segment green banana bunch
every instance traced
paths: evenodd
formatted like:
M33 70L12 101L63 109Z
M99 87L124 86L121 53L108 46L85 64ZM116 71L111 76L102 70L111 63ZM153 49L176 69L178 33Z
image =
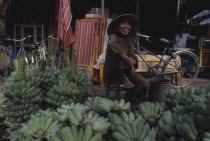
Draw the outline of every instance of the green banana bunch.
M17 73L14 72L6 81L4 84L5 86L3 90L2 91L2 95L4 98L1 105L0 106L1 111L2 109L2 114L1 116L5 118L4 123L9 127L11 132L17 129L20 124L24 122L29 120L30 114L32 114L36 112L40 109L40 105L42 101L42 96L41 89L37 87L36 86L40 84L38 79L36 78L30 78L30 80L28 80L31 74L27 73L25 75L26 80L20 81L17 77Z
M171 108L177 105L177 104L182 105L188 103L187 100L192 94L193 96L193 93L191 89L192 88L184 89L183 88L179 91L174 92L176 93L169 92L171 91L166 92L165 97L166 95L165 101L166 99L166 105L170 108Z
M58 135L54 135L50 137L49 141L102 141L102 134L98 133L94 134L92 130L92 127L89 125L86 126L85 129L81 127L82 128L78 128L74 125L69 127L64 127L58 131Z
M169 136L170 137L176 136L176 120L174 118L172 113L170 112L172 111L165 111L163 115L158 122L158 125L160 137L163 140L168 140Z
M114 107L114 102L111 100L105 98L99 97L94 97L90 98L90 96L87 101L86 100L85 105L90 106L92 111L98 112L99 113L110 112Z
M51 117L47 117L42 115L40 116L32 116L32 117L28 122L21 125L21 127L17 133L22 135L24 138L33 137L34 139L38 139L40 140L44 138L49 138L50 135L53 135L60 129L61 125L58 120L53 120L53 118Z
M123 99L118 100L120 101L114 100L114 105L113 110L119 110L123 111L130 110L131 103L129 102L125 102L125 100Z
M90 107L84 105L79 103L77 103L75 104L74 102L69 105L61 105L61 107L57 108L57 113L58 111L59 115L58 117L61 122L66 122L70 120L70 122L76 125L80 124L82 122L83 116L82 118L83 113L84 113L90 109Z
M108 117L111 123L111 129L114 130L115 129L117 125L119 125L123 124L123 119L118 115L114 113L110 113L109 112Z
M148 121L150 125L152 125L156 124L156 120L160 118L163 115L164 111L164 106L163 102L162 104L157 103L159 102L152 103L154 102L144 102L140 104L139 107L138 111L136 111L136 115L141 115L144 120Z
M172 111L179 114L183 114L186 113L191 109L190 106L187 105L187 106L176 105L175 107L172 107Z
M49 104L57 107L62 105L63 104L68 104L76 101L80 99L81 98L77 99L77 97L82 97L81 88L80 89L76 83L69 82L66 80L59 80L59 81L57 85L53 85L53 86L47 93L47 97L46 95L45 101Z
M90 124L92 127L94 132L102 132L100 133L105 134L108 130L111 124L111 123L108 122L108 118L106 118L99 116L99 114L92 111L87 112L89 113L83 114L83 123L86 124Z
M209 132L205 132L204 136L203 141L210 141L210 133Z
M156 132L153 127L150 131L150 128L148 124L146 124L144 125L141 121L135 122L137 121L132 121L134 122L128 123L126 122L121 125L117 125L115 129L112 134L114 138L118 141L125 141L129 140L138 141L155 141L156 136Z
M182 115L180 115L176 116L176 120L178 120L178 122L176 124L176 128L180 135L184 137L183 138L189 139L193 141L196 141L197 137L197 130L195 126L195 124L191 116L190 116L186 114Z

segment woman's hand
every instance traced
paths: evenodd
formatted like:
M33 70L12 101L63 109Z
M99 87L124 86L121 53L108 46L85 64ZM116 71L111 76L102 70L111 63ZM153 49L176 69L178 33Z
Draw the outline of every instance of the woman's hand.
M137 63L136 60L131 57L129 57L128 60L127 60L131 67L132 66L133 66Z
M125 59L127 63L131 66L134 66L137 62L135 59L130 56L128 56L124 53L120 55L122 56L121 57Z

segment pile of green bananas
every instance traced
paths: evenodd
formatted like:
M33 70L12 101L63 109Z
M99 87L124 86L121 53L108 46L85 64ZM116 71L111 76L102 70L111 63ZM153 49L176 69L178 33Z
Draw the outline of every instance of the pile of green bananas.
M102 141L102 134L98 133L94 134L92 127L88 124L85 128L85 129L81 127L82 128L78 128L74 125L70 127L64 127L58 131L57 135L53 136L50 137L49 141Z
M164 111L164 105L165 107L164 103L160 104L158 102L152 103L154 102L144 102L140 104L138 110L137 112L136 110L136 115L141 115L144 120L148 121L149 124L152 125L156 124L156 120L160 118L163 115Z
M197 126L197 127L201 128L205 131L209 131L210 127L210 122L209 124L210 116L210 112L209 114L210 108L210 98L206 103L202 101L195 102L189 106L191 111L194 112L193 116L195 120L195 122Z
M192 117L186 114L181 115L181 114L178 115L174 114L175 121L176 120L177 120L176 124L176 128L178 132L181 136L187 140L196 141L197 139L198 132L197 131L194 121Z
M179 91L174 92L176 93L169 92L171 91L166 92L165 97L166 95L165 102L166 100L166 105L170 108L176 106L177 104L181 105L185 105L187 104L187 100L192 94L193 96L193 91L190 89L192 88L184 89L183 88ZM188 103L190 102L189 100Z
M175 137L177 132L176 129L176 122L171 111L165 111L163 115L158 122L158 134L162 141L163 140L168 140L169 137L173 137L173 136Z
M197 88L194 92L194 94L198 96L203 99L204 102L207 102L210 98L210 93L209 95L210 91L210 86L208 86L207 89L201 89L201 88L197 90Z
M131 112L127 113L123 111L119 114L113 113L109 113L108 115L109 119L112 124L111 125L111 130L114 130L115 129L117 125L121 125L126 122L129 123L133 122L134 121L139 121L139 120L143 122L144 124L145 120L140 116L136 118L133 112Z
M88 97L87 102L86 100L85 105L90 106L92 111L98 112L99 113L110 112L112 110L114 106L114 102L111 100L104 98L100 97L96 96L98 97Z
M53 120L53 118L52 117L48 117L41 115L39 116L32 116L32 118L26 123L22 124L20 129L15 133L18 135L13 135L11 138L11 140L17 141L21 141L25 139L33 138L35 140L41 140L45 138L48 139L51 135L55 135L55 133L59 130L62 125L60 124L58 120Z
M117 125L115 129L112 134L114 138L118 141L132 141L155 141L156 136L156 132L154 128L150 129L149 125L148 124L144 124L140 121L134 121L130 123L125 122L125 123L121 125Z
M183 114L189 112L190 107L188 105L184 106L180 105L176 105L175 107L172 107L172 111L175 113L179 114Z
M210 141L210 133L209 132L205 132L204 136L203 141Z
M57 107L61 105L62 104L67 104L71 103L75 101L77 101L77 97L81 97L82 96L81 89L76 83L70 82L67 80L59 80L58 84L53 86L48 92L46 97L45 100L47 103L48 104Z
M82 122L82 118L83 120L82 114L90 109L89 107L79 103L71 103L70 105L66 105L62 104L61 107L57 108L57 112L59 113L59 117L58 117L61 122L68 122L68 121L73 124L76 125L80 125Z
M30 81L25 81L29 80L30 74L26 74L26 79L27 80L19 81L17 78L16 72L14 72L10 78L6 80L5 85L4 83L5 88L3 89L2 93L4 96L4 101L2 102L1 109L3 111L3 115L2 115L5 119L5 124L9 126L11 130L16 129L16 125L14 124L18 124L17 125L26 121L29 119L30 114L34 113L40 109L40 105L42 101L42 96L41 89L37 88L37 83L39 86L39 80L36 78L31 78Z
M38 86L42 91L42 92L44 95L45 97L47 93L54 84L56 84L59 79L58 80L59 75L63 74L65 73L60 73L62 72L55 67L46 67L44 71L40 71L37 69L31 69L30 68L29 73L33 73L33 77L35 77L39 79L40 85Z
M130 102L125 102L125 100L123 99L118 100L120 101L114 100L114 105L113 110L118 110L123 111L130 110L131 104Z
M99 116L99 114L94 112L95 111L89 111L88 113L84 114L83 115L83 123L87 125L88 124L90 124L92 127L94 132L99 132L103 134L107 133L107 132L110 127L111 123L107 121L110 119L103 117Z
M111 111L112 110L119 111L123 111L130 110L131 104L130 102L125 102L125 100L124 99L120 99L120 101L114 100L113 102L112 100L100 97L89 97L87 101L84 103L89 106L90 106L93 111L101 113L107 112L107 113Z

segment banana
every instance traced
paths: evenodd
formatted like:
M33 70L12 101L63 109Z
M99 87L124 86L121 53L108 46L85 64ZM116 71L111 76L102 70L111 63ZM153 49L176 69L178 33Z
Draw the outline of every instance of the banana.
M61 115L59 116L59 120L62 122L64 122L68 119L68 115L66 114Z
M44 127L48 118L44 116L41 116L40 123L41 127L39 128L44 129Z
M90 123L92 123L99 117L97 112L90 121Z
M51 136L50 141L62 141L59 137L54 135L55 136Z
M68 113L68 118L69 118L71 123L77 126L80 124L79 122L71 110L69 110Z
M68 111L60 108L57 108L57 112L60 114L66 114L67 112Z
M73 141L73 137L71 129L69 127L65 127L61 129L60 132L60 136L63 141Z
M94 135L89 141L102 141L102 134L98 133Z
M121 115L122 119L126 122L128 122L129 118L127 114L127 112L126 114L123 110L121 113Z
M149 114L146 108L145 104L140 104L139 107L139 111L143 118L146 120L149 118Z
M131 125L134 137L134 141L135 140L137 139L137 135L138 131L136 123L134 122L135 121L131 122L130 126Z
M124 99L120 99L119 104L119 108L121 108L124 104L125 106L125 100Z
M141 140L142 140L148 135L150 128L149 130L149 125L147 124L145 124L142 130L141 134L138 139Z
M128 119L128 123L130 123L135 120L135 116L134 113L130 112L129 111Z
M186 130L187 134L191 139L192 141L196 141L197 135L195 135L190 127L186 122L184 125L184 129Z
M131 108L131 104L132 103L128 102L127 103L123 105L120 109L123 110L129 110L130 106Z
M129 123L126 122L122 125L126 128L125 129L128 133L130 137L130 139L134 140L132 139L134 139L134 135L131 127Z
M112 114L114 121L115 124L122 124L123 123L120 117L116 114Z
M117 131L121 134L125 136L127 140L128 139L131 139L129 134L128 133L121 125L117 125L116 130Z
M118 132L113 132L113 134L112 134L114 138L118 141L127 141L126 137L121 134Z
M93 125L93 130L97 132L102 132L109 129L109 128L111 124L112 123L104 123L98 122L94 122Z
M167 113L166 111L162 117L161 116L162 121L163 119L165 123L166 122L167 125L173 128L174 126L175 128L176 123L175 119L174 119L172 114L169 110Z
M169 126L165 124L164 123L164 122L160 120L158 123L159 126L161 130L165 131L163 132L170 136L172 136L176 135L176 131L172 128Z
M98 106L101 110L101 112L105 112L103 111L107 112L110 112L111 110L110 105L102 103L99 103Z
M197 130L193 121L193 119L189 118L185 119L187 120L187 122L195 135L199 134L197 132Z
M63 125L59 124L59 121L57 120L55 121L54 121L46 131L47 133L51 133L55 132L60 129L60 127Z
M73 108L72 111L74 115L77 119L80 123L81 122L83 118L82 119L82 115L80 111L81 110L79 110L75 108Z
M144 102L144 104L147 110L149 117L152 117L151 105L150 102Z
M92 127L91 128L90 124L86 124L88 125L86 126L84 135L82 141L89 141L93 134Z
M115 100L114 101L114 110L119 110L119 101Z
M144 126L143 124L140 120L137 125L137 132L138 130L137 135L137 139L139 139L144 129L143 130Z
M77 141L82 141L82 139L84 135L84 129L81 127L79 130L77 138Z
M155 128L153 128L146 137L146 139L145 137L143 141L155 141L156 135L156 131L153 129Z
M70 110L72 107L70 105L66 105L62 104L61 107L63 110Z
M74 124L71 128L73 141L77 141L78 131L76 126Z
M93 117L93 111L91 111L88 113L88 117L90 121Z

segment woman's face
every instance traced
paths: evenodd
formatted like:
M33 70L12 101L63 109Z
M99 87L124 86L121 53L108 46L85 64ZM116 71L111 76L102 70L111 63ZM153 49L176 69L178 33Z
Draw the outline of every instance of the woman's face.
M131 26L129 22L127 21L123 21L125 22L121 22L119 26L119 32L124 35L128 35L131 29Z

